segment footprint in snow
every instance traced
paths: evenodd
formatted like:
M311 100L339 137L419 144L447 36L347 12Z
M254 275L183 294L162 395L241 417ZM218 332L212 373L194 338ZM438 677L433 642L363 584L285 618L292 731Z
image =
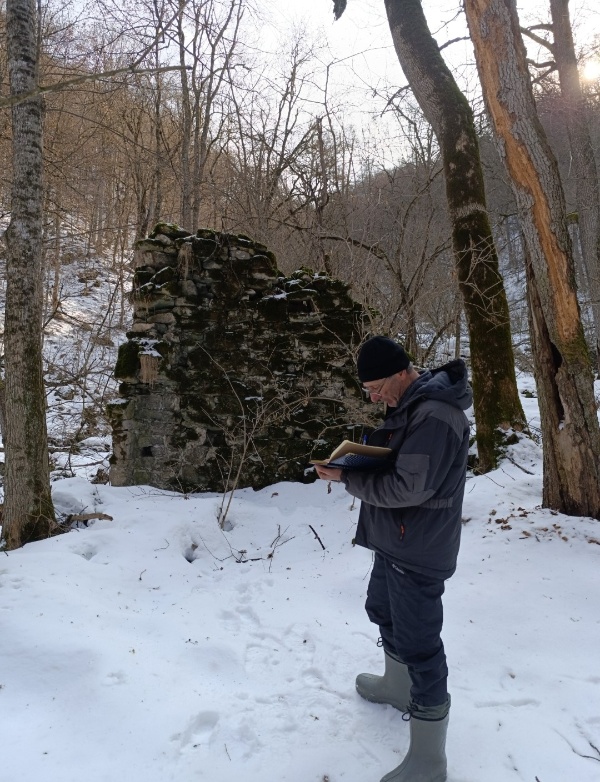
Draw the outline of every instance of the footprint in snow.
M232 610L225 610L220 613L220 619L223 626L231 632L237 633L241 631L247 632L250 627L260 627L260 619L253 609L247 606L239 606Z
M179 743L182 750L188 747L195 748L201 745L209 744L219 722L219 713L212 711L206 711L198 714L191 718L185 730L171 737L171 741Z
M115 671L117 672L112 672L107 675L103 682L105 686L109 686L120 685L125 683L127 679L126 675L121 671Z
M78 550L73 550L73 553L77 554L81 556L85 559L89 561L98 554L98 549L89 545Z
M8 587L13 589L18 590L26 583L24 578L17 576L6 576L3 572L2 576L2 580L0 582L0 586L4 587Z

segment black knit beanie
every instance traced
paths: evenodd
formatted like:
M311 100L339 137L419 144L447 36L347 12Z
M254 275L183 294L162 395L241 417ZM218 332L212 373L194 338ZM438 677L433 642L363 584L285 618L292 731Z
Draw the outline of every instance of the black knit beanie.
M360 349L357 361L358 376L361 382L368 382L385 378L404 370L410 365L410 359L400 344L386 337L376 336L366 341Z

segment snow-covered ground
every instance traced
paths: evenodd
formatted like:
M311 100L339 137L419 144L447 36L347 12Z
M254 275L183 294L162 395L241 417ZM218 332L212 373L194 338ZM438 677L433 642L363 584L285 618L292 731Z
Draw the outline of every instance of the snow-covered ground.
M354 691L354 677L361 671L381 672L382 654L363 608L371 561L370 552L351 546L359 508L340 486L283 484L236 493L228 517L230 531L222 532L216 522L220 495L173 495L147 487L117 488L87 482L106 462L111 440L101 413L104 400L117 390L111 372L123 331L114 302L119 280L98 261L68 263L62 271L61 310L47 327L45 346L55 502L59 514L100 512L112 517L0 557L0 782L112 782L125 776L128 782L375 782L399 763L408 746L408 725L394 709L363 702ZM525 439L510 449L499 471L468 480L464 506L463 542L457 573L447 584L445 634L453 702L448 738L449 782L597 782L600 778L600 619L596 596L600 563L600 522L564 517L541 509L541 452L538 444ZM522 398L533 433L539 432L537 400L528 394ZM521 392L536 392L532 377L519 377Z
M2 782L106 782L124 778L129 782L233 782L375 782L399 763L408 746L409 727L397 710L361 701L353 686L357 672L382 670L376 630L362 611L371 562L371 553L351 545L359 508L340 486L284 484L236 493L229 514L232 530L222 533L215 519L222 498L216 495L177 496L145 487L115 488L76 477L53 483L55 503L62 513L101 512L113 518L10 553L0 552L0 729ZM566 517L541 509L541 455L537 444L523 439L495 473L467 480L462 546L457 573L446 585L444 638L449 661L452 708L448 738L449 782L597 782L600 777L600 618L597 595L600 566L600 522ZM536 399L523 398L529 417L536 418Z

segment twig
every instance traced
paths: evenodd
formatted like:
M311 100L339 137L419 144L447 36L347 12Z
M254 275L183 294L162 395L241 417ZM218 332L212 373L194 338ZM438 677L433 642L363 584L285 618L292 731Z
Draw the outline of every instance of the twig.
M587 736L583 736L587 741L590 746L595 750L598 756L587 755L579 752L566 736L562 735L559 731L556 731L567 744L571 748L572 752L582 758L590 759L600 763L600 752L597 747L593 744ZM582 732L580 727L581 726L577 725L581 733Z
M505 489L506 487L496 481L487 474L484 473L483 477L485 477L495 484L501 488Z
M597 746L593 744L593 742L589 739L587 739L589 744L596 753L597 753L598 757L596 758L591 758L596 760L600 760L600 751Z
M273 549L267 556L267 558L269 561L269 572L271 572L272 563L274 555L278 547L289 541L294 539L294 536L285 540L281 539L282 535L286 532L289 527L285 529L283 533L281 533L280 525L278 525L278 534L274 540L271 545Z
M323 543L321 539L315 530L312 525L309 524L309 527L313 533L320 544L323 550L327 550Z
M274 539L271 544L271 548L275 547L275 546L281 538L282 533L281 532L281 527L278 523L278 533L276 537ZM287 527L286 530L287 532Z
M86 522L93 519L97 519L108 520L112 521L113 517L103 513L89 513L87 514L72 514L68 515L66 519L66 523L77 522Z
M524 472L529 475L533 475L536 474L532 472L523 467L519 464L513 459L509 456L506 456L507 460L515 466L520 469Z

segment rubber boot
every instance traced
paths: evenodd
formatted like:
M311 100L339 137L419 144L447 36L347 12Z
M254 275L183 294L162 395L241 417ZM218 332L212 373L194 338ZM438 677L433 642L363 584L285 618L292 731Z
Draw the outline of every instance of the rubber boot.
M388 704L401 711L407 711L410 700L411 680L406 665L385 652L385 668L383 676L366 673L359 674L356 679L356 688L359 695L370 702Z
M449 717L447 713L442 720L422 720L412 716L410 720L410 744L408 752L402 763L395 769L384 776L380 782L447 782L447 764L445 750L446 736Z

